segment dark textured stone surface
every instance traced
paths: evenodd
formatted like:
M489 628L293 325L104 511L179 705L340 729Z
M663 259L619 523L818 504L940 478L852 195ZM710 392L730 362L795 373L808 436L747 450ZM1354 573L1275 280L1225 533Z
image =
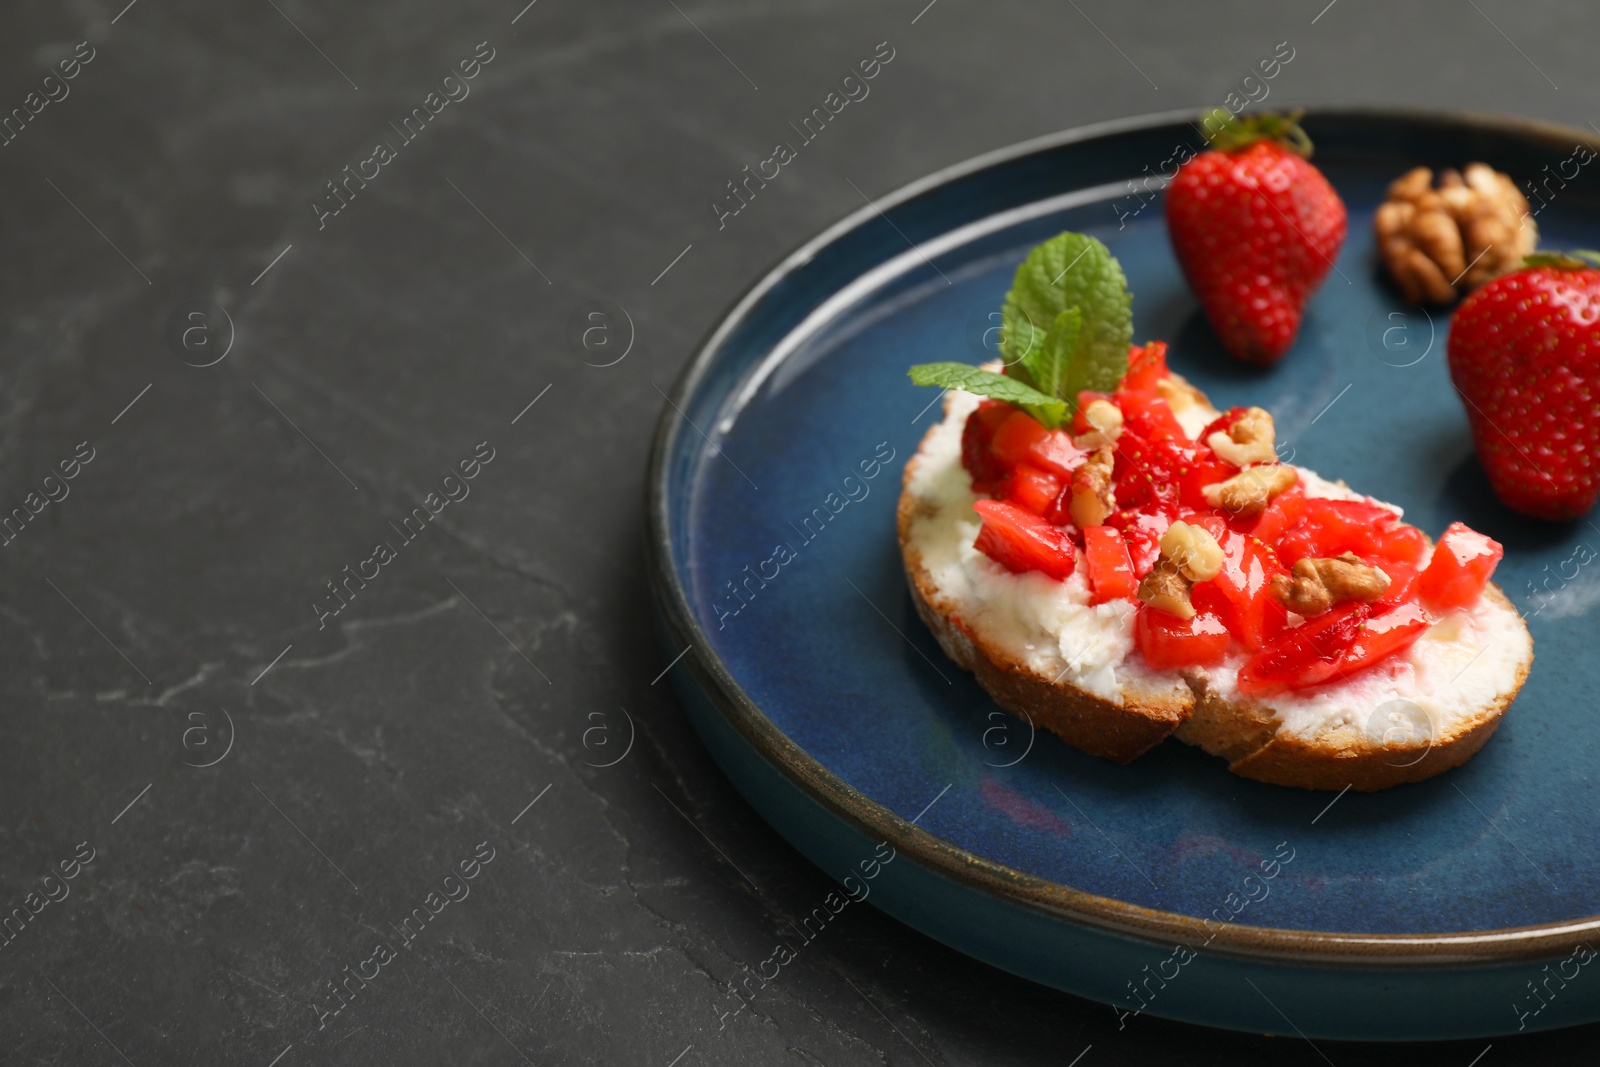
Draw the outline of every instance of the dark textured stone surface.
M657 675L667 663L648 631L641 553L643 466L661 395L696 341L737 293L782 252L872 196L975 153L1082 122L1217 102L1281 40L1297 49L1269 102L1376 103L1503 110L1582 125L1600 113L1581 4L1377 5L1357 3L1145 5L940 2L626 3L361 4L32 1L10 8L0 40L0 112L19 106L78 40L93 42L94 59L0 153L0 496L12 508L84 440L95 458L0 554L0 907L16 907L83 841L96 858L0 952L0 1061L31 1064L574 1063L1067 1063L1213 1063L1400 1063L1418 1052L1255 1038L1139 1019L1119 1033L1112 1011L1024 983L945 950L867 908L852 909L721 1032L728 988L830 884L751 813L710 762ZM713 199L885 39L896 53L861 99L719 232ZM311 204L431 91L484 40L495 58L322 230ZM226 308L235 338L226 359L203 369L181 363L162 330L176 307L194 300ZM592 367L569 340L569 322L602 298L627 310L638 341L616 366ZM388 528L486 440L494 461L410 544ZM394 927L485 841L495 854L406 949ZM1574 1062L1594 1030L1495 1043L1481 1063ZM313 604L384 539L397 556L321 630ZM383 941L399 955L319 1030L329 986ZM1428 1050L1429 1061L1467 1065L1488 1041Z

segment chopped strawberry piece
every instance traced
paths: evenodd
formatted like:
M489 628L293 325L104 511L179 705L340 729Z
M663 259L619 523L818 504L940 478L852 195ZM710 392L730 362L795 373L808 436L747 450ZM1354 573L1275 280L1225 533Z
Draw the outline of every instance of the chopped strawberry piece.
M1064 580L1072 574L1076 563L1073 545L1066 532L1039 516L1003 501L979 500L973 506L984 521L974 544L977 548L1011 571L1019 573L1036 570L1058 580Z
M1229 645L1229 633L1221 620L1211 613L1200 611L1191 619L1183 620L1166 612L1141 604L1136 615L1135 634L1136 646L1149 666L1157 670L1214 664L1223 661Z
M1481 596L1504 551L1500 543L1456 521L1449 526L1438 542L1431 561L1418 580L1418 591L1424 603L1438 612L1471 606Z
M1125 374L1120 388L1133 392L1155 394L1160 381L1170 375L1166 360L1167 344L1161 341L1152 341L1143 346L1130 346L1128 369Z
M1235 639L1252 652L1262 649L1284 631L1287 625L1287 612L1268 592L1272 578L1285 572L1272 549L1254 537L1227 528L1219 516L1193 516L1184 520L1209 530L1225 553L1222 571L1212 580L1195 584L1193 592L1196 605L1206 607L1220 616Z
M1301 688L1327 682L1337 673L1341 657L1355 642L1360 633L1362 624L1371 614L1370 606L1361 602L1340 606L1284 632L1249 660L1239 672L1238 685L1241 692L1248 695L1264 695L1290 688Z
M1126 509L1110 515L1106 524L1122 532L1130 554L1136 576L1142 577L1150 571L1159 556L1159 542L1172 520L1170 514L1157 510Z
M1277 544L1282 535L1302 519L1306 512L1306 499L1303 488L1298 484L1272 499L1265 510L1248 530L1253 536L1269 545ZM1249 525L1247 519L1244 525Z
M1181 442L1189 442L1189 438L1165 399L1154 393L1136 392L1120 388L1111 399L1123 412L1125 427L1149 439L1168 438Z
M1402 562L1413 565L1419 564L1426 547L1426 538L1419 529L1404 523L1396 523L1388 528L1374 531L1375 554L1385 560Z
M986 430L988 439L992 439L993 434L1017 409L1010 403L989 398L984 398L979 401L975 414Z
M984 398L969 416L963 428L962 443L962 463L972 480L974 491L981 494L994 492L1006 472L1004 467L992 454L990 447L995 431L1016 409L1009 403Z
M1416 600L1416 582L1420 574L1416 567L1403 561L1384 559L1377 564L1390 579L1390 583L1384 594L1373 603L1374 611L1380 613L1407 602Z
M1276 546L1281 559L1287 566L1302 558L1323 558L1337 556L1346 551L1365 557L1397 558L1415 563L1412 553L1420 543L1410 535L1396 532L1395 528L1402 525L1394 511L1361 501L1308 498L1305 502L1305 513L1296 526L1280 537Z
M1093 595L1091 602L1097 604L1113 599L1133 597L1136 593L1138 582L1135 578L1127 544L1121 532L1109 526L1092 526L1084 529L1083 534L1088 576Z
M1190 462L1190 450L1172 439L1149 439L1138 433L1126 430L1118 440L1113 473L1116 501L1121 508L1157 510L1167 514L1169 521L1177 512L1180 494L1180 473Z
M1239 468L1214 456L1208 450L1196 452L1194 460L1184 469L1179 482L1179 499L1184 507L1198 509L1211 507L1202 493L1205 487L1228 479L1239 472Z
M1195 584L1191 592L1192 603L1196 609L1216 615L1224 624L1232 638L1248 651L1258 652L1286 630L1288 617L1287 611L1273 599L1264 595L1251 599L1236 596L1234 591L1215 580Z
M1036 419L1021 410L1016 410L996 429L989 448L998 460L1007 467L1013 467L1027 457L1032 446L1045 438L1048 432Z
M1075 445L1071 436L1064 429L1049 432L1030 448L1027 459L1028 463L1064 478L1069 478L1087 459L1089 454Z
M1430 621L1426 611L1417 603L1407 603L1367 620L1360 630L1355 640L1339 659L1336 670L1330 681L1342 680L1408 648L1429 628Z
M1072 489L1071 478L1063 479L1062 487L1055 500L1043 514L1047 521L1058 527L1070 527L1074 525L1070 510Z
M1055 501L1062 488L1062 478L1024 462L1017 465L1007 478L1005 495L1006 499L1038 515L1044 515Z

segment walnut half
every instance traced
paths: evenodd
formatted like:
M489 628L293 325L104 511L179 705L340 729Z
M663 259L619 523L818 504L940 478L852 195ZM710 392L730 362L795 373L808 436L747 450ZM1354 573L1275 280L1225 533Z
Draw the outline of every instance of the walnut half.
M1275 448L1275 425L1270 413L1259 407L1250 407L1225 431L1214 431L1207 439L1207 443L1220 458L1242 468L1254 463L1268 463L1277 460Z
M1247 518L1261 513L1273 498L1296 484L1298 477L1293 468L1282 464L1265 464L1248 468L1224 481L1205 486L1201 492L1207 503L1234 516Z
M1434 188L1431 169L1416 167L1391 184L1387 201L1377 211L1374 224L1383 261L1408 302L1446 303L1517 267L1536 248L1538 233L1526 199L1508 176L1482 163L1469 163L1462 172L1445 170Z
M1302 616L1310 617L1322 614L1337 604L1352 601L1370 602L1379 599L1388 589L1391 579L1381 570L1366 564L1352 553L1347 552L1335 558L1302 558L1293 565L1291 576L1277 575L1269 588L1270 595L1290 610Z

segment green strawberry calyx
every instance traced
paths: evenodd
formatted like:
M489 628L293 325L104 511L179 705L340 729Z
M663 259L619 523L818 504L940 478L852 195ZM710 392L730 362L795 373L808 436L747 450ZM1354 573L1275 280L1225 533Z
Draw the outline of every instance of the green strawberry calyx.
M1239 117L1221 107L1210 110L1202 120L1201 131L1213 148L1231 154L1242 150L1258 142L1268 140L1275 141L1294 154L1309 159L1313 150L1312 141L1298 122L1305 112L1299 108L1287 114L1272 112L1257 112Z
M1537 252L1524 258L1523 264L1524 268L1549 267L1566 270L1593 270L1600 269L1600 252L1585 249L1567 251Z

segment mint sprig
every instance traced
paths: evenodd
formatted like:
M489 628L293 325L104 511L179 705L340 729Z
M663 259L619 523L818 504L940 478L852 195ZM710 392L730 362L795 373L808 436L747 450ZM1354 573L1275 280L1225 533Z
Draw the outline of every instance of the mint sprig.
M1018 362L1039 390L1053 396L1062 396L1072 369L1078 341L1082 334L1083 318L1080 308L1073 305L1056 316L1049 329Z
M1113 391L1125 374L1132 333L1131 298L1120 266L1103 243L1086 235L1066 231L1035 248L1018 268L1002 309L1001 353L1008 370L1004 376L954 362L914 366L910 373L914 383L961 389L1018 405L1051 429L1075 413L1080 390Z
M957 389L1011 403L1022 408L1047 427L1059 425L1067 415L1067 406L1064 401L1040 391L1014 377L998 374L979 367L953 362L939 362L914 366L909 373L914 384L938 386L947 389Z

